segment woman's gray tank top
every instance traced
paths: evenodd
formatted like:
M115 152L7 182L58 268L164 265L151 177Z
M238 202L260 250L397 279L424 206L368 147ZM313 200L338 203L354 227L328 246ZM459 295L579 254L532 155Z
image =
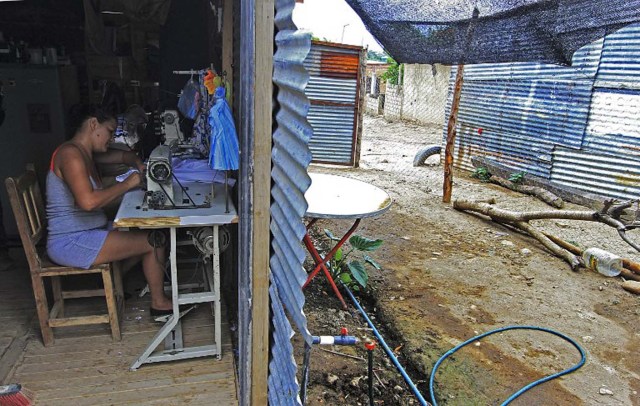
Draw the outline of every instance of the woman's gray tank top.
M48 234L51 236L106 227L108 220L106 215L103 210L86 211L77 206L73 194L65 182L55 174L53 170L50 170L47 175L46 182L46 196L47 198L46 211L48 223ZM90 176L90 180L95 190L98 186Z

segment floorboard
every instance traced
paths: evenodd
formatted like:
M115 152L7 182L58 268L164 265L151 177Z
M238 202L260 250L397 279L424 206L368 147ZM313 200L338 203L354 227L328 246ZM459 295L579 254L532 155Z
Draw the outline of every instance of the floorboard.
M142 298L135 295L127 301L121 321L122 342L113 342L107 325L69 327L54 330L55 345L45 348L42 344L27 270L23 268L9 271L1 275L8 283L0 283L0 323L3 327L0 333L0 365L5 366L0 371L0 382L15 382L36 393L36 405L168 405L181 404L204 405L237 405L235 365L227 320L222 321L222 359L218 360L212 357L144 365L136 371L130 371L129 367L162 325L149 319L149 295ZM213 317L209 304L202 304L183 319L184 344L191 345L205 345L213 342ZM104 300L95 299L71 300L65 308L66 317L100 313L105 310Z

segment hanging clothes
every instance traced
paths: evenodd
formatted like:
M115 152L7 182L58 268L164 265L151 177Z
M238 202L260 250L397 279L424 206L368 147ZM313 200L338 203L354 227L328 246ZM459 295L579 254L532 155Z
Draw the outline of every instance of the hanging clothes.
M194 148L204 157L207 157L209 153L210 149L210 135L208 122L208 110L201 110L198 114L194 123L192 131L193 137L192 136Z
M237 170L239 167L239 148L237 135L232 114L225 97L226 92L224 87L220 86L215 89L213 105L209 111L209 123L211 130L209 164L212 169L225 170Z
M198 86L192 78L187 81L187 82L183 88L178 102L178 108L183 115L188 118L192 120L196 119L196 117L200 109L201 104L200 102L201 96L199 91Z

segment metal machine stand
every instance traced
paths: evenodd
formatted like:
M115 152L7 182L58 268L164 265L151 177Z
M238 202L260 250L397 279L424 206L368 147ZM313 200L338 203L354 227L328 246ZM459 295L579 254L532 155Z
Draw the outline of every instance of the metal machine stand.
M173 306L173 314L165 324L158 332L137 360L129 368L134 371L144 364L208 356L214 356L219 359L221 355L221 317L220 282L219 225L213 225L213 254L209 265L205 263L205 292L179 294L178 274L176 252L177 241L176 232L176 227L170 227L170 255L171 287ZM183 344L182 327L179 306L187 304L195 304L198 303L212 303L214 315L214 345L209 345L185 348ZM164 340L166 349L153 352Z

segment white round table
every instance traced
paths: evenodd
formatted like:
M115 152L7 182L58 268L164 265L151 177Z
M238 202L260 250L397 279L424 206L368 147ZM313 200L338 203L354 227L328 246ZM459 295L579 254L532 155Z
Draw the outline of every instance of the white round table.
M380 188L369 183L354 179L330 174L308 173L312 181L311 185L305 194L306 199L309 206L305 214L311 218L337 218L360 219L379 215L390 208L392 200L387 192Z
M387 192L369 183L354 179L330 174L308 173L312 181L311 185L304 195L309 205L305 215L311 219L307 225L307 231L319 219L350 219L355 221L348 231L324 257L319 254L307 232L303 240L307 249L315 261L315 268L309 275L302 289L304 289L317 274L322 270L336 295L341 302L344 309L348 308L333 279L325 263L331 260L336 252L352 234L356 229L362 219L377 216L388 210L392 204L392 200Z

